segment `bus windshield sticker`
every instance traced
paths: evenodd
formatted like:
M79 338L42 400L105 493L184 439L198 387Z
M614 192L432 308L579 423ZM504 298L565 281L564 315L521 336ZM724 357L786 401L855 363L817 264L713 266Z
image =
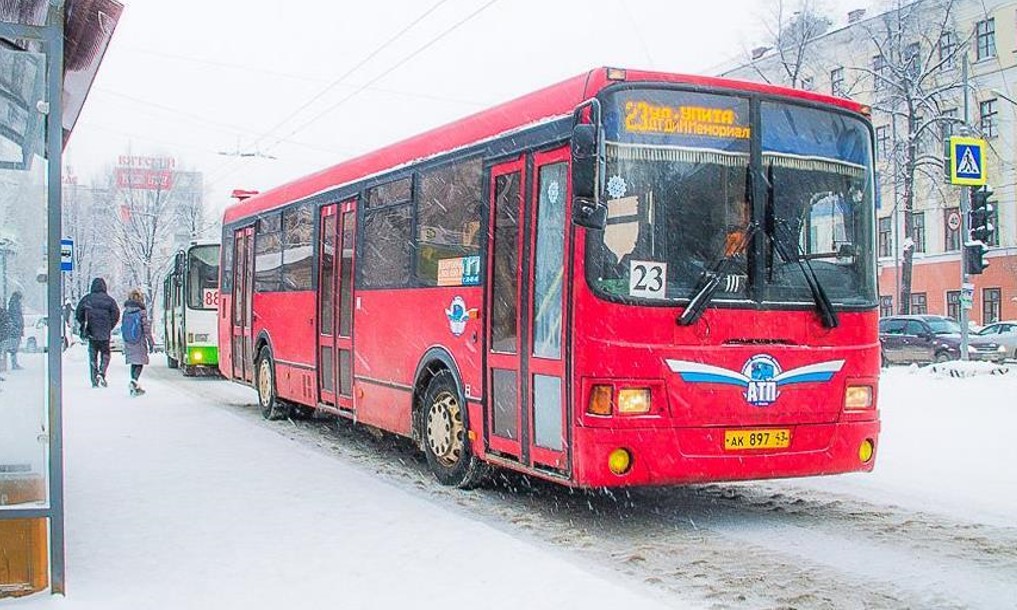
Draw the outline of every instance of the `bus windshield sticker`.
M604 231L604 243L620 263L623 257L633 252L636 246L639 233L638 198L634 196L625 198L609 200L607 204L608 209L607 213L608 223Z
M630 260L629 291L630 296L660 299L666 298L665 294L667 270L667 264L653 261L638 261Z
M607 183L607 193L614 199L623 198L627 191L627 184L624 178L618 175L615 175L610 178Z
M467 256L457 258L443 259L438 262L437 286L474 286L480 284L480 256Z
M448 318L451 332L456 337L460 336L465 332L466 324L469 319L478 317L478 311L476 308L472 309L467 308L465 300L460 296L456 295L452 300L450 305L445 311L446 317Z

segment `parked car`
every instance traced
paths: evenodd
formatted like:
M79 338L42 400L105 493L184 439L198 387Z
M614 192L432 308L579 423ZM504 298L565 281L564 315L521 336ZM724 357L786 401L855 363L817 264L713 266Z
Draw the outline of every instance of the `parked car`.
M26 314L24 334L22 338L21 350L25 352L45 352L48 348L48 318L40 314ZM62 338L63 349L66 349L69 343L67 329L66 328Z
M909 316L892 316L881 319L879 323L879 331L882 361L884 365L896 363L918 363L941 362L960 358L961 328L957 322L945 316L929 315L911 315ZM968 356L970 360L1001 361L1007 356L1005 349L996 342L978 335L969 335Z
M996 343L1004 348L1006 357L1017 359L1017 321L1001 321L986 326L980 330L978 334L979 338Z

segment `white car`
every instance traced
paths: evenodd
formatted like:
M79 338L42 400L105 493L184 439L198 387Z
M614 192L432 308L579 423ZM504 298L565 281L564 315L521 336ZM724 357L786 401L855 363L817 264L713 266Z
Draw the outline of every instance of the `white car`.
M47 351L48 345L48 318L40 314L25 314L25 324L24 335L22 339L21 348L22 352L43 352ZM64 350L69 345L70 337L70 330L65 327L62 339Z
M39 314L25 314L24 317L25 326L20 349L25 352L32 352L45 351L47 347L47 321L46 317Z

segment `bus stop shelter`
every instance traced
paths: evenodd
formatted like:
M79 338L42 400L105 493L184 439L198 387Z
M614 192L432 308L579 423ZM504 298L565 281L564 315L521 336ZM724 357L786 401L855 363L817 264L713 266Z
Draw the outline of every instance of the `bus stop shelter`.
M114 0L0 0L0 299L5 307L16 302L17 317L27 328L45 328L45 340L36 354L18 353L16 361L10 352L21 352L20 337L9 337L0 351L0 547L6 560L0 564L0 598L28 594L49 588L52 593L65 593L61 349L63 338L61 256L61 158L123 7Z

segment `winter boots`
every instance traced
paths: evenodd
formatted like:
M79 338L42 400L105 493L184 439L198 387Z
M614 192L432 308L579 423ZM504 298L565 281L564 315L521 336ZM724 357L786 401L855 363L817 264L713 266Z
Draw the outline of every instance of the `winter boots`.
M129 392L130 396L139 396L145 394L145 390L139 385L137 381L132 379L129 385Z

